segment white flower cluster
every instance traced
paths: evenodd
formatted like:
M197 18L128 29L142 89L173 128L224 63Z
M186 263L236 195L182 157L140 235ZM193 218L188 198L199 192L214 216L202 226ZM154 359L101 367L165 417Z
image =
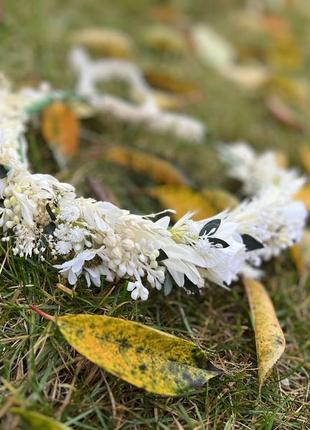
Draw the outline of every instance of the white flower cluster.
M243 185L243 190L251 199L242 203L230 214L238 224L240 233L250 235L262 243L264 247L248 254L248 261L257 266L261 264L262 260L267 260L289 247L300 240L307 217L307 212L303 202L294 200L294 196L304 183L304 178L298 175L298 171L285 169L279 166L275 153L268 151L260 155L256 155L252 148L243 142L229 145L223 145L220 149L220 156L228 168L228 175L241 181Z
M109 282L127 281L127 288L132 298L147 300L150 288L169 290L173 283L191 293L198 291L209 280L225 287L235 280L242 271L246 262L258 264L264 259L269 258L299 239L305 222L306 213L302 203L292 201L283 191L282 187L285 182L280 175L276 188L274 183L250 201L243 203L232 211L226 211L212 218L194 222L190 213L172 226L168 212L161 214L147 216L134 215L107 202L101 202L76 196L74 188L70 185L62 183L52 176L31 173L21 157L20 144L28 117L23 112L33 98L33 93L15 95L7 89L2 93L6 96L0 100L1 124L0 130L6 130L0 143L0 165L1 169L0 188L0 227L3 241L7 243L14 254L24 258L37 258L54 262L54 267L73 285L85 277L87 285L100 286L102 280ZM294 176L294 181L301 182ZM283 170L284 176L289 174Z

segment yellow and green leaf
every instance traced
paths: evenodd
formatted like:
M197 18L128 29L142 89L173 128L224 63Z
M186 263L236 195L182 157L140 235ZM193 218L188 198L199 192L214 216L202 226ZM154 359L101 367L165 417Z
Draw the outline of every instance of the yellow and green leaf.
M174 396L186 395L203 389L209 379L219 374L220 370L215 368L210 364L204 351L191 342L132 321L128 321L112 317L81 314L79 315L69 315L58 317L56 322L61 332L70 345L89 360L114 375L144 390L161 395Z

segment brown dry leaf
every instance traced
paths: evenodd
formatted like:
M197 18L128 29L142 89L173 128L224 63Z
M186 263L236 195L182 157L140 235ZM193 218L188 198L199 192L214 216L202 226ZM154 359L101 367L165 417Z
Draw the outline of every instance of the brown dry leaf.
M204 196L210 205L214 208L215 212L220 212L226 209L231 209L237 206L239 202L238 201L238 200L235 196L228 192L222 189L212 189L204 188L202 191L203 196Z
M255 334L256 350L258 365L259 387L261 388L276 362L279 360L285 349L285 338L275 312L273 305L267 292L262 284L250 278L246 278L243 280L250 306L252 322Z
M301 188L294 196L294 199L303 201L308 211L310 211L310 184L307 184Z
M164 209L172 209L176 210L175 219L178 219L188 212L196 211L196 212L193 218L197 220L210 217L216 214L217 212L204 196L202 193L196 192L188 187L180 186L179 187L165 185L163 186L155 187L149 190L149 195L159 200Z
M70 345L89 360L114 375L140 388L152 393L169 396L184 396L202 390L209 379L218 375L221 371L213 366L208 360L206 353L193 343L147 326L135 322L107 316L81 314L79 315L67 315L56 318L56 322L61 332Z
M63 156L72 156L77 153L79 145L79 137L80 125L79 121L73 112L63 102L57 101L52 103L43 111L42 118L42 124L41 124L43 136L57 153Z
M120 31L104 28L87 28L74 34L72 38L72 42L83 46L85 46L91 53L103 56L119 58L132 58L134 55L134 51L133 42L128 35Z
M188 182L187 178L175 167L170 163L157 157L145 153L137 150L120 146L114 146L104 152L104 156L106 160L109 160L120 165L125 166L142 173L161 183L172 185L186 185Z
M306 144L303 144L298 146L298 150L300 161L302 164L307 173L310 174L310 146Z
M305 128L304 124L300 120L295 112L279 97L275 95L270 95L266 100L266 106L269 111L275 119L281 123L293 128L301 132L303 132Z

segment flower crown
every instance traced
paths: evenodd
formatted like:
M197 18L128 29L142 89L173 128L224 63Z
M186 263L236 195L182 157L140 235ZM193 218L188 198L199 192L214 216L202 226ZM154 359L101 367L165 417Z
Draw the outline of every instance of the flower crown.
M147 300L151 287L168 293L174 284L190 292L198 292L208 280L226 288L241 274L258 273L257 268L263 262L300 240L305 223L307 214L304 204L293 197L305 181L296 172L279 167L275 155L271 152L258 156L244 143L220 146L219 155L228 168L228 175L241 181L248 198L237 207L223 212L212 218L194 221L191 213L184 216L172 226L169 211L148 215L135 215L110 203L77 196L74 187L46 174L33 174L29 169L27 157L26 127L34 107L61 96L43 85L37 90L24 89L14 93L4 80L0 85L0 197L2 204L0 208L0 224L2 240L14 254L26 259L33 258L42 261L54 260L54 267L74 286L80 277L84 277L88 286L92 284L99 287L102 278L111 283L124 279L133 299Z

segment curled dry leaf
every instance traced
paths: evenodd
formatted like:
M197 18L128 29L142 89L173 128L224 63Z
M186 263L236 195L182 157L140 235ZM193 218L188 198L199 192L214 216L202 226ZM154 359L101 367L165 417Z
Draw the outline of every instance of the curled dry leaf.
M203 389L209 379L219 374L220 370L210 364L204 351L191 342L132 321L128 321L112 317L80 314L82 315L69 315L58 317L56 322L61 332L70 345L89 360L114 375L144 390L157 394L171 396L183 396Z
M20 416L24 422L28 425L30 430L70 430L70 427L58 422L52 418L48 417L37 412L31 411L16 407L9 411Z
M196 211L192 219L200 219L213 216L217 211L208 201L203 194L195 191L185 186L174 186L165 185L157 187L149 189L149 194L153 197L159 200L163 208L174 208L176 211L175 218L178 219L188 212Z
M71 109L62 102L57 101L50 104L42 113L42 132L44 137L51 147L55 152L56 156L66 157L75 155L78 149L79 143L79 136L80 126L79 121Z
M74 34L72 38L73 43L81 45L89 50L91 52L103 56L119 58L131 58L134 54L133 42L127 34L116 30L104 28L87 28Z
M272 303L267 292L262 284L249 278L244 278L244 284L250 306L252 322L255 334L257 361L258 359L258 372L260 389L274 366L285 350L285 338L278 320Z
M138 172L145 174L158 182L173 185L186 185L188 182L187 178L175 167L170 163L157 157L144 153L144 152L120 146L115 146L105 151L104 156L106 160L109 160L120 165L128 167Z

